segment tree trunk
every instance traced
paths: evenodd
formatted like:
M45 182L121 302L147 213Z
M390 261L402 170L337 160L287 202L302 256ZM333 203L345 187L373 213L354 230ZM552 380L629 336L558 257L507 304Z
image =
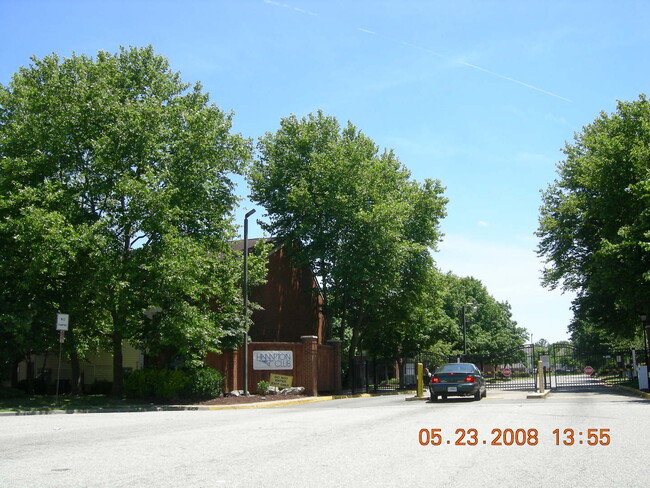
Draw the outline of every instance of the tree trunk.
M122 341L122 335L116 332L112 335L113 349L113 376L112 395L120 397L123 395L123 364Z
M354 366L354 359L356 354L356 350L358 346L359 338L359 330L358 326L353 326L352 336L348 353L349 370L348 379L348 388L352 389L354 379L352 378L356 373Z
M71 394L75 395L79 395L83 394L81 382L81 378L80 363L78 354L75 349L70 353L71 371Z
M18 388L18 370L20 361L16 360L12 362L11 377L11 387L14 388Z
M34 363L32 360L31 355L27 355L26 360L26 372L27 394L32 396L34 393L34 376L35 372Z

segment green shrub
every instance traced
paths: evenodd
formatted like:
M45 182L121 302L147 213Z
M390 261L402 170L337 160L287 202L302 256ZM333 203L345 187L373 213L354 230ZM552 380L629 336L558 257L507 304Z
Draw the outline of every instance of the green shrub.
M13 398L17 398L26 396L26 394L24 390L13 388L4 388L0 387L0 399Z
M189 379L187 374L183 371L179 370L159 370L165 372L159 376L154 383L154 397L162 399L177 399L182 397Z
M150 377L152 370L144 369L142 370L136 370L127 375L124 381L124 392L127 397L144 398L153 397L153 388Z
M223 377L220 372L208 367L201 367L184 370L152 369L136 370L129 374L125 380L125 393L127 397L135 398L156 399L166 400L186 398L201 399L218 397L223 391Z
M95 395L110 395L112 391L112 382L105 380L98 380L88 387L88 394Z
M258 394L262 395L266 395L268 393L270 385L268 381L262 380L257 383L257 390Z
M127 397L142 398L154 398L166 400L181 398L189 381L188 375L184 372L180 370L171 370L163 369L159 370L151 369L146 369L142 370L136 370L129 374L125 381L125 393Z
M187 370L188 381L186 387L186 394L191 398L203 399L204 398L212 398L220 396L223 390L223 384L224 376L218 371L209 367L198 368Z

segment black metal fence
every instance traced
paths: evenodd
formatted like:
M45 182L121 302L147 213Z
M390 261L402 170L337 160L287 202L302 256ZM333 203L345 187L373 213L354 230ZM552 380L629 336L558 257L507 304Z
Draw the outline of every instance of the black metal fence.
M545 383L547 388L560 390L565 389L583 389L598 388L613 385L628 384L634 381L636 374L633 357L633 352L629 350L615 350L594 352L581 350L570 344L553 344L547 350L540 353L540 359L544 364L547 371Z
M530 343L503 355L511 360L500 364L492 359L476 356L442 358L432 354L419 354L410 358L376 358L356 357L350 366L344 381L345 388L353 393L373 393L395 391L402 389L415 389L417 382L417 363L421 363L433 373L438 366L447 362L472 362L482 370L488 388L495 389L535 391L537 384L537 371L538 361L542 361L546 388L553 389L591 388L617 384L628 384L636 377L632 351L613 351L594 353L586 353L577 349L572 344L556 344L545 348L535 347ZM428 384L425 376L425 390Z
M527 390L534 391L536 387L537 361L535 351L533 344L527 344L503 353L499 355L501 360L477 355L468 355L465 359L466 362L471 362L477 365L482 372L486 380L486 386L490 389L521 390Z
M356 357L349 368L346 385L352 393L373 393L395 391L402 389L408 389L415 388L417 381L417 360L409 358L392 359L378 358L369 359L364 357Z

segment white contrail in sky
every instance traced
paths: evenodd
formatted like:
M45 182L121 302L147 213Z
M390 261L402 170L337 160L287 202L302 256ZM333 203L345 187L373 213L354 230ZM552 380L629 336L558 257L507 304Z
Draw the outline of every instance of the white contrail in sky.
M294 7L288 4L279 2L272 0L262 0L264 1L264 3L278 7L280 7L290 9L300 13L312 16L317 16L317 14L313 12L296 7Z
M495 72L477 65L462 61L454 61L459 64L511 82L539 92L562 100L571 103L573 102L569 99L552 92L524 82ZM380 34L370 30L358 27L358 30L364 33L377 36L382 38L405 46L414 48L428 53L441 58L448 58L448 57L424 47Z
M571 100L552 92L522 81L490 70L477 65L462 61L454 61L458 64L510 82L518 84L525 87L555 98L571 103ZM440 58L447 59L451 59L449 57L422 46L404 41L400 39L390 37L365 28L357 27L359 31L369 35L377 36L392 42L411 48L417 49ZM313 16L318 16L316 13L292 6L288 4L273 0L262 0L266 4L295 11L302 14Z

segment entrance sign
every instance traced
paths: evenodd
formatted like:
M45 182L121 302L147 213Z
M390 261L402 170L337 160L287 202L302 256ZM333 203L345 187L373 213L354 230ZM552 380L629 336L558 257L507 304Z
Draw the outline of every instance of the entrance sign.
M504 368L502 371L503 376L509 377L510 376L512 372L510 368Z
M270 376L269 386L274 386L280 388L290 388L292 385L292 381L293 377L284 375L275 374L271 373Z
M68 331L69 329L69 314L57 314L56 329L56 330L63 331Z
M275 351L253 350L253 370L293 370L293 351Z
M594 372L594 368L590 366L586 366L583 371L584 371L584 374L591 376Z

